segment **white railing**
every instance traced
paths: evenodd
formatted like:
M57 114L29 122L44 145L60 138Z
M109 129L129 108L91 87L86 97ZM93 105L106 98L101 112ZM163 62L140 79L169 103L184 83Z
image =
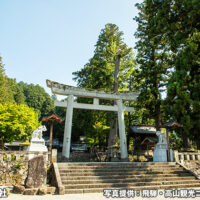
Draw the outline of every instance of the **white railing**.
M182 152L174 151L174 157L176 162L192 161L200 161L200 153L196 152Z

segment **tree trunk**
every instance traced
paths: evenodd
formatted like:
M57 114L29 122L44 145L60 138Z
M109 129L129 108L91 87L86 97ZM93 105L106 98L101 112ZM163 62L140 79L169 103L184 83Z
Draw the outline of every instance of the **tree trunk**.
M156 129L158 132L160 129L161 124L162 126L162 121L161 112L160 105L161 107L160 103L157 103L155 106L155 115Z
M117 141L118 137L118 133L117 128L118 127L117 122L115 119L111 119L110 126L109 138L108 142L108 146L111 147L114 145L117 145L118 139Z
M129 149L130 141L130 131L129 129L127 136L127 143L128 153L129 151L130 147Z
M200 150L200 138L198 137L196 141L197 149L198 150Z
M118 125L117 121L116 114L114 114L112 120L111 118L110 127L109 137L108 146L108 151L110 151L112 147L113 146L117 145L118 139ZM118 91L119 83L119 72L120 60L120 56L117 56L116 59L114 75L114 80L113 91L116 92ZM117 103L118 102L114 101L114 105L117 105Z
M199 128L196 128L194 131L194 133L195 137L193 141L195 142L196 141L197 150L200 150L200 132Z
M130 129L131 125L131 121L130 112L128 112L128 127L129 125L127 136L127 147L129 152L130 139L131 137L130 138L131 132L131 127ZM130 107L130 102L129 105ZM131 90L130 89L130 91L131 91Z
M113 91L116 92L118 91L119 85L119 72L120 60L120 56L117 56L116 62L115 65L114 80L114 84Z
M4 150L4 143L2 138L0 138L0 149Z
M188 135L184 133L184 131L181 132L183 143L183 147L184 149L188 149L189 147L189 141L187 136Z
M154 77L153 88L154 86L153 94L156 102L155 107L155 112L154 114L155 118L156 130L159 131L160 131L160 127L162 124L161 106L160 99L161 99L159 91L159 81L160 81L158 77L158 75L159 74L155 73ZM151 59L155 64L156 62L155 55L156 51L155 53L155 49L154 47L150 47L152 48L152 54Z
M53 133L53 121L51 121L50 130L50 136L49 149L50 153L52 153L52 147Z

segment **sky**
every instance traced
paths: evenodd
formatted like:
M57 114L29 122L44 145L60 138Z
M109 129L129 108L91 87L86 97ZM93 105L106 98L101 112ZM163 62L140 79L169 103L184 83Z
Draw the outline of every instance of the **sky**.
M119 27L120 31L124 31L124 40L129 47L134 47L135 41L134 34L137 28L137 23L132 19L139 13L134 5L142 0L0 0L0 56L2 57L7 76L11 78L15 78L17 82L22 81L28 83L38 84L45 88L48 93L51 94L50 89L46 87L46 79L48 79L69 85L76 86L76 82L72 80L73 77L72 72L80 70L88 61L93 55L95 45L101 30L108 23L114 23Z

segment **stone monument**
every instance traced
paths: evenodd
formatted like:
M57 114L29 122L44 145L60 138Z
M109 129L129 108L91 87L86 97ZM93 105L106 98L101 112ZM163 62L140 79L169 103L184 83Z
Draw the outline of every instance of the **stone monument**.
M45 186L46 182L47 174L46 167L46 163L45 158L41 155L42 156L37 156L33 158L28 161L28 173L27 177L25 181L25 187L28 188L37 188Z
M42 137L42 132L47 130L45 126L41 126L38 128L32 133L31 138L30 144L26 150L30 152L48 152L48 150L46 146L45 147L45 142L43 138ZM34 157L34 154L29 154L29 159L30 159Z
M154 151L153 160L155 162L167 162L167 150L168 148L166 136L161 132L159 131L157 131L156 134L158 137L158 143L157 143Z

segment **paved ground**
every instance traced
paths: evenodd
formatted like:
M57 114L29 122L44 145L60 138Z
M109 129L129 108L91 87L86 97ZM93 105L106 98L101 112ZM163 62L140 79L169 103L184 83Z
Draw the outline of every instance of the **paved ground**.
M99 194L93 193L95 194L87 194L83 195L77 194L61 195L63 196L58 195L54 195L36 196L31 196L15 195L11 194L7 199L16 200L96 200L113 199L117 199L115 198L107 198L102 195L103 194ZM177 200L184 199L186 198L166 198L163 196L159 196L155 198L150 198L151 199L155 199L164 200L172 199ZM149 198L135 197L133 198L118 198L121 200L126 200L131 199L140 200L149 199ZM195 200L200 199L200 197L195 197L197 198L188 198L186 199L191 199Z
M153 199L166 200L171 199L175 200L186 199L200 200L200 197L190 198L165 198L164 195L159 195L155 198L144 198L140 197L122 198L107 198L103 196L103 194L98 193L95 193L91 194L75 194L57 195L53 195L37 196L39 195L33 196L29 196L13 194L10 194L8 198L5 199L14 200L98 200L111 199L109 200L116 199L124 200L133 199L138 200ZM164 194L164 190L160 190L157 192L163 192ZM200 191L200 188L195 188L195 189Z

